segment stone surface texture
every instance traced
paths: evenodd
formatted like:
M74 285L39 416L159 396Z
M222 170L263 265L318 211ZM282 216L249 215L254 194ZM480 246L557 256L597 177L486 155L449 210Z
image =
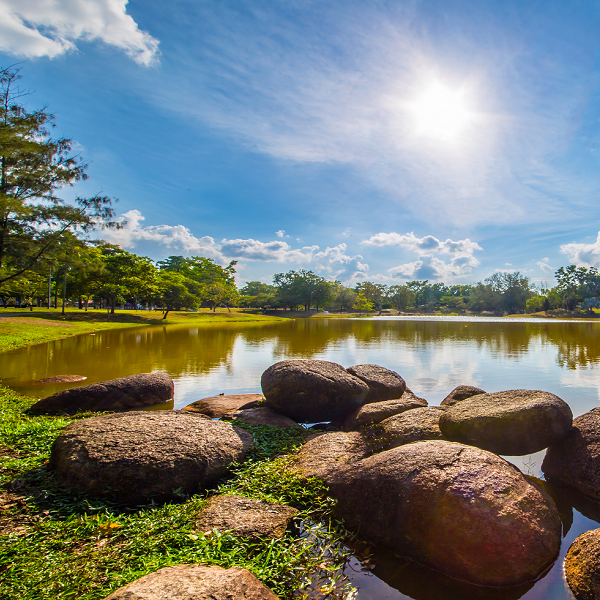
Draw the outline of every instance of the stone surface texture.
M312 436L302 447L291 465L292 469L300 471L304 477L317 477L327 482L341 469L354 464L371 453L371 449L361 434L356 432L345 433L341 432L328 432Z
M298 423L266 406L261 407L238 410L231 415L231 419L244 421L245 423L253 425L266 425L275 427L298 428L302 427Z
M394 415L403 413L409 410L427 406L427 401L410 395L406 400L403 395L402 399L390 400L366 404L353 412L345 419L341 425L342 429L346 431L357 431L363 428L380 422Z
M529 480L514 466L492 453L466 445L442 441L426 441L409 444L365 458L338 472L329 482L330 492L338 500L337 509L349 529L358 532L360 536L454 578L485 586L510 586L535 579L557 558L561 541L561 523L556 507L548 494Z
M198 530L202 532L210 531L216 528L222 532L230 529L234 535L250 539L259 538L279 538L283 536L290 521L298 512L295 508L279 503L274 503L232 495L222 495L211 498L207 506L201 512L196 523Z
M185 494L194 493L225 475L228 464L243 459L252 442L252 435L225 422L214 421L181 411L134 411L76 421L65 428L52 445L50 465L56 472L57 482L73 491L95 496L112 496L120 503L130 505L146 503L152 498L159 501L177 497L176 489Z
M57 375L39 379L34 381L36 383L66 383L70 382L83 381L87 379L87 376L75 375Z
M109 595L104 600L278 600L276 596L251 573L245 569L234 567L227 569L216 566L188 565L179 565L164 568L138 579Z
M561 399L553 394L543 391L518 389L492 393L479 394L463 400L446 409L440 419L440 428L446 439L479 447L503 455L524 455L537 452L563 439L572 427L572 412L568 405Z
M233 395L222 395L210 397L195 401L182 409L186 411L201 413L215 418L230 414L254 402L258 403L264 400L263 394L235 394Z
M285 415L297 422L314 423L342 418L365 403L369 389L363 381L347 372L343 367L335 363L318 360L285 360L271 366L262 375L261 384L267 405L276 411Z
M595 529L584 533L577 538L570 547L564 562L564 571L567 582L575 597L579 600L600 600L600 529Z
M404 380L398 373L383 367L372 364L363 364L350 367L346 370L351 374L357 377L367 384L369 388L369 392L367 396L366 403L378 402L387 400L398 399L402 396L406 388L406 384Z
M437 407L419 407L393 416L370 428L369 435L378 449L387 450L413 442L426 440L445 439L439 428L439 421L444 409Z
M549 447L542 465L542 470L549 481L575 488L595 500L600 501L600 408L596 408L574 419L573 427L562 441Z
M173 398L174 390L173 380L167 375L163 373L145 373L60 391L34 404L28 411L33 414L56 413L63 413L72 414L84 411L125 411L163 403Z
M473 396L486 393L485 391L479 388L473 386L465 385L459 385L441 402L441 406L451 406L462 400L469 398Z

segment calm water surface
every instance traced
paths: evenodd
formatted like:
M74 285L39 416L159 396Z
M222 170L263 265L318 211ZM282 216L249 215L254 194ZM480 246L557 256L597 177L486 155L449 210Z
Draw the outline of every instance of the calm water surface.
M571 405L575 417L600 405L600 323L515 320L415 319L380 318L372 319L330 319L244 324L230 323L198 328L188 326L139 328L89 334L0 354L0 375L3 384L35 397L44 397L77 384L37 385L34 380L60 374L86 375L89 383L149 371L167 372L175 381L175 408L180 408L201 398L222 393L260 392L260 374L273 363L288 358L318 358L346 365L376 363L401 373L414 393L436 405L458 384L475 385L489 392L517 388L540 389L555 393ZM580 533L599 526L600 509L596 503L560 490L553 491L563 519L565 534L560 558L546 576L534 584L501 591L465 586L387 553L376 554L368 571L356 560L348 566L346 573L359 588L359 600L409 599L421 600L514 600L518 598L560 600L572 598L562 577L562 560L571 543ZM539 477L543 452L527 457L509 458L525 472Z

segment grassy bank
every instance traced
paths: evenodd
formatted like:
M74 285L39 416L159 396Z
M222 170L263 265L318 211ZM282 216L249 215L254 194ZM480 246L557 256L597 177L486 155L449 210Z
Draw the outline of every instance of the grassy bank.
M23 309L19 312L14 309L0 309L0 351L10 350L38 343L50 341L84 333L90 333L102 330L141 326L164 325L187 325L202 326L228 322L280 321L278 317L224 309L218 309L214 313L206 308L194 313L175 311L168 313L167 319L163 319L161 311L140 311L118 310L112 315L103 310L89 310L67 309L64 316L60 310L41 309L32 311Z
M69 493L59 487L47 467L51 443L73 417L29 417L23 411L35 401L0 386L0 598L28 600L99 600L126 583L162 567L183 563L197 563L246 567L283 599L300 598L342 598L349 589L340 574L347 553L342 542L344 531L332 518L332 502L322 484L316 479L307 484L285 468L290 457L280 457L303 442L306 433L266 427L248 427L256 439L248 461L231 469L231 477L211 493L238 493L249 497L288 503L301 511L297 521L300 533L287 533L282 539L248 541L220 531L205 532L196 530L195 517L206 501L207 493L184 498L178 503L141 506L131 509Z

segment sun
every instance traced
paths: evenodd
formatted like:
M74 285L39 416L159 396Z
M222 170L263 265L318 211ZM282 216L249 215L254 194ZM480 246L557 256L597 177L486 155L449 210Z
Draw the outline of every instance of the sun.
M454 91L437 82L430 85L423 93L411 106L411 111L414 115L416 128L419 134L440 140L449 141L458 141L472 117L466 102L464 92L460 90Z

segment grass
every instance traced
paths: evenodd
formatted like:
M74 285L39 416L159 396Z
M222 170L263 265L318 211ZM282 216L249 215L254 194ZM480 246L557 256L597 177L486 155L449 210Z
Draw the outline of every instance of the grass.
M181 325L208 326L228 322L272 322L281 320L276 317L234 310L230 312L225 309L219 309L214 313L206 308L194 313L179 311L169 312L167 319L163 319L161 311L140 311L118 310L111 316L104 310L89 310L67 309L64 316L60 310L37 309L31 312L27 309L21 309L17 316L2 316L17 314L16 309L0 309L0 351L12 350L33 344L51 341L84 333L90 333L102 330L141 326L164 325Z
M146 574L166 566L184 563L196 563L247 568L283 599L302 598L349 598L354 595L341 570L349 553L343 541L348 534L333 517L334 502L319 479L303 481L287 467L290 459L288 453L305 441L306 432L259 426L247 426L256 442L247 460L231 469L231 476L210 493L234 494L290 504L301 511L297 519L299 533L288 533L281 539L248 540L239 538L226 531L199 532L195 525L197 512L205 505L208 493L198 494L176 503L128 508L70 493L57 485L47 463L52 442L73 417L30 417L23 412L35 401L0 386L0 598L30 600L100 600L118 588Z

